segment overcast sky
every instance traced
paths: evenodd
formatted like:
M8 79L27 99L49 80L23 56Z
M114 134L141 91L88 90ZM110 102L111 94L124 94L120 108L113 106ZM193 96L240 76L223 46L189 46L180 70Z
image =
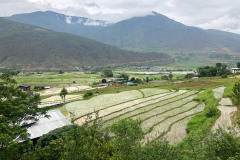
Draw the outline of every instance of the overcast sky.
M149 15L153 11L163 14L175 20L190 26L195 26L207 29L216 29L238 33L240 34L240 0L0 0L0 16L9 16L15 14L32 12L37 11L43 11L50 10L69 15L73 16L86 17L94 19L107 20L105 21L115 22L135 16L140 16Z

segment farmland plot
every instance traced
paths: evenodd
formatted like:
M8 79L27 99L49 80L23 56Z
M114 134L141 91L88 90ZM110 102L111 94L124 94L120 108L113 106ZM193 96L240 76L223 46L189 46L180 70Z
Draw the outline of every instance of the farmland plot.
M136 90L132 90L134 91L127 91L115 94L110 94L100 95L92 98L88 100L80 101L78 101L66 104L66 106L65 107L68 112L73 112L76 117L79 117L87 114L94 111L102 109L106 107L114 105L128 101L140 98L144 97L143 96L141 92Z
M152 128L151 132L150 132L145 135L145 139L144 141L146 144L147 140L151 141L155 139L159 138L159 137L162 133L167 131L169 130L169 126L173 123L185 117L193 115L203 111L205 107L205 105L206 104L202 103L198 105L196 105L198 106L188 111L182 112L184 113L178 113L180 114L170 116L159 123L159 124L152 126Z
M161 99L161 98L156 101L151 101L151 103L147 102L148 103L142 103L142 104L127 108L124 110L120 110L122 111L117 112L105 117L103 117L104 125L105 126L106 126L113 123L118 121L124 118L131 118L136 115L143 113L144 113L153 109L160 106L165 105L172 102L177 101L184 98L184 97L188 97L196 93L195 91L192 91L188 92L184 92L184 94L180 94L181 92L179 93L178 91L178 94L176 93L162 97L166 99ZM173 96L174 95L176 96Z
M158 111L149 113L149 115L146 114L146 115L142 117L143 119L147 118L146 120L142 122L142 128L145 132L146 131L152 126L158 123L168 117L171 116L179 114L179 113L187 111L192 108L199 103L195 102L190 102L187 100L183 99L182 101L177 101L177 102L175 105L174 103L169 105L168 107L173 108L175 108L175 109L164 112L164 110L159 109ZM189 102L189 103L185 104L186 102ZM159 112L161 113L163 114L159 114ZM178 107L180 107L181 108L176 108ZM192 100L194 98L193 96ZM167 109L168 108L164 109L167 110ZM185 105L183 105L184 103ZM180 104L177 104L178 103Z
M221 87L213 89L213 94L216 99L219 99L223 97L223 94L226 87Z
M225 106L232 106L233 105L231 99L229 98L222 98L219 103L220 105Z
M157 107L151 110L148 111L150 112L146 112L142 114L137 115L131 118L135 119L140 118L140 119L144 119L144 120L156 115L157 114L165 112L181 106L193 100L197 95L193 95L188 97L187 97L171 103L161 106L157 106Z
M151 88L146 88L144 89L140 89L140 91L142 91L144 93L145 97L153 96L154 95L168 92L170 91L165 89Z
M214 130L214 131L219 127L224 128L222 129L227 130L228 127L232 127L236 125L237 123L233 120L236 118L232 116L236 116L233 114L237 112L237 107L230 106L232 107L224 106L218 106L218 108L221 112L221 116L217 119L213 127L212 126L212 130Z
M99 110L98 115L99 113L99 117L103 117L113 113L118 112L121 110L122 110L126 108L132 107L136 105L138 105L142 103L146 103L145 102L153 100L158 98L163 97L167 95L171 94L173 93L162 93L164 94L155 95L147 98L143 98L131 101L116 105L111 106L101 110ZM81 124L85 122L85 120L87 117L88 116L84 116L76 120L77 125L78 124ZM96 118L94 114L93 115L92 120Z
M177 143L184 139L187 135L187 129L186 131L187 125L189 121L193 116L194 115L187 117L179 121L178 121L175 123L170 127L170 131L164 136L169 143L172 144Z

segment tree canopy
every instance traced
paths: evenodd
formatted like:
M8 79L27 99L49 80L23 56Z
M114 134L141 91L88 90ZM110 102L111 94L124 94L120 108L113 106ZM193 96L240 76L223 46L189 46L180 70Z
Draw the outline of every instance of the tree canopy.
M113 73L111 69L105 69L103 72L103 74L107 77L113 77Z
M67 89L65 88L63 88L60 93L60 95L59 93L60 97L64 100L65 103L65 98L68 93Z
M16 81L11 77L16 76L16 72L9 72L1 75L0 78L0 144L1 148L0 151L0 159L8 159L16 158L19 156L17 151L19 150L19 146L18 142L19 140L24 141L28 144L28 136L26 128L21 127L29 120L35 120L41 115L46 113L46 109L41 109L37 107L40 102L40 98L39 94L34 94L31 92L25 92L21 90L16 88ZM12 154L15 153L17 154Z

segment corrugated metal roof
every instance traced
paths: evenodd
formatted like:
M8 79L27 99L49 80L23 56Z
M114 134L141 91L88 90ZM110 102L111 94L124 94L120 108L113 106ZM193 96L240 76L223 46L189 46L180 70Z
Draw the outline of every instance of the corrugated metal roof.
M49 111L48 110L47 115L51 116L48 118L43 118L45 117L39 118L39 120L37 122L30 126L27 130L30 135L30 137L28 138L32 139L40 137L45 134L46 134L52 130L68 125L72 124L71 123L59 110L51 110L53 111Z
M125 83L125 84L129 85L133 85L135 83L129 82Z
M39 105L38 108L42 108L49 107L57 106L62 104L64 103L58 102L60 103L55 103L43 105Z

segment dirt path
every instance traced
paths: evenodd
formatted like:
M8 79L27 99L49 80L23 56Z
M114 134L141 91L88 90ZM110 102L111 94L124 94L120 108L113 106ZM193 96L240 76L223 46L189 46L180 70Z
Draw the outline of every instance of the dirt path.
M58 95L54 95L56 96L52 96L48 98L44 99L41 101L41 105L53 103L59 102L63 102L63 98L62 100L61 97ZM65 102L68 102L72 100L81 99L83 98L82 95L66 95L65 100Z
M47 89L40 92L40 96L44 96L49 95L59 94L62 89L63 88L49 88L51 89ZM88 86L73 86L71 87L65 87L69 93L79 91L93 89L92 87Z

